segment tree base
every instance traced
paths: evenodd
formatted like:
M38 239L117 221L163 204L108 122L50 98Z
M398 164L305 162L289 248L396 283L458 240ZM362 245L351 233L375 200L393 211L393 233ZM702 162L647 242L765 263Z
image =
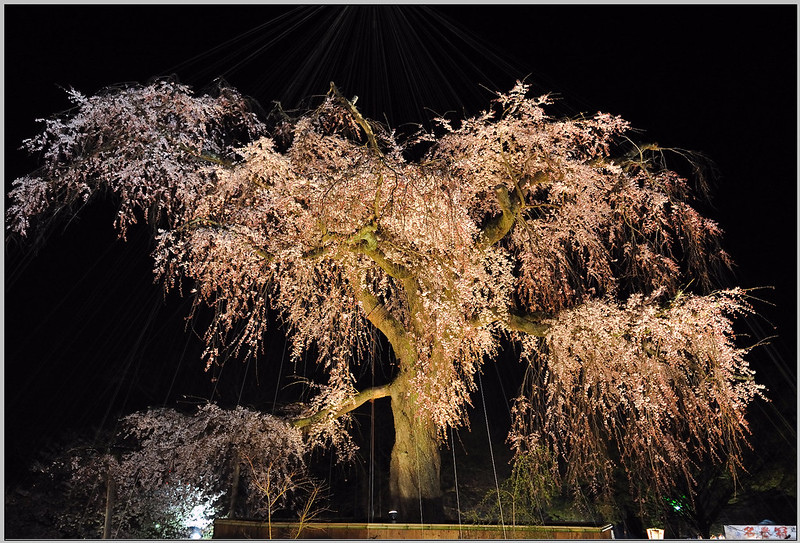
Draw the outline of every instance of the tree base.
M398 513L396 520L397 523L409 524L414 523L434 524L445 523L443 504L443 500L440 496L439 498L425 498L419 499L403 498L392 500L398 502L396 509Z
M441 460L438 441L433 424L421 418L413 404L401 389L401 393L392 395L392 409L394 422L395 440L391 455L390 468L390 507L398 512L397 522L408 523L424 523L443 522L444 515L440 475Z

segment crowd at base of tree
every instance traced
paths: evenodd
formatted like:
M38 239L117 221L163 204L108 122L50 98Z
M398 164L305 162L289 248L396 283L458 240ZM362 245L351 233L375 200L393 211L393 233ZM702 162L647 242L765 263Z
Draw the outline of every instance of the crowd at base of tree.
M25 148L39 157L40 169L14 181L6 220L12 235L37 237L102 194L118 204L115 226L123 238L134 222L152 226L154 273L164 286L194 299L191 317L208 308L204 360L207 367L260 355L268 327L278 324L285 329L295 362L310 353L326 380L308 385L313 395L280 420L244 410L222 411L210 406L193 418L165 409L132 415L126 420L136 451L109 451L69 461L69 470L95 479L80 486L105 485L106 530L129 530L114 514L118 503L135 504L139 489L160 489L145 500L150 507L201 494L209 499L195 506L208 508L227 491L235 508L244 503L269 515L301 485L305 449L332 446L344 460L354 452L348 434L350 412L369 401L389 399L395 436L388 467L391 503L407 521L442 518L441 447L449 430L464 425L480 373L508 347L528 368L513 407L509 441L517 459L510 494L542 505L553 488L599 504L627 492L633 511L644 512L653 489L695 488L700 467L718 463L734 474L741 466L748 431L747 409L762 393L734 327L735 320L752 312L746 289L715 290L715 269L730 262L720 246L720 226L696 212L693 184L666 167L667 148L632 144L625 120L605 113L561 119L548 116L549 96L531 98L524 83L498 96L486 111L466 120L435 119L436 128L404 136L363 116L333 85L315 109L299 113L275 109L268 119L258 119L241 93L222 86L215 95L197 96L187 87L164 80L109 89L90 97L70 91L74 109L45 121L42 133L26 141ZM353 373L379 341L389 346L387 381L359 389ZM198 479L187 478L196 457L214 460ZM235 481L228 491L219 480Z

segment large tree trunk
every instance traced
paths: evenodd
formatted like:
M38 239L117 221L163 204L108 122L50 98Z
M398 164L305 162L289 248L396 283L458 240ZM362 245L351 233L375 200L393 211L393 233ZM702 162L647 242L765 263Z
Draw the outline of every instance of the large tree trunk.
M442 494L440 475L441 460L436 432L433 424L421 418L411 399L407 395L403 387L395 387L391 397L391 404L394 421L395 441L391 454L390 469L390 507L398 511L398 523L443 522Z

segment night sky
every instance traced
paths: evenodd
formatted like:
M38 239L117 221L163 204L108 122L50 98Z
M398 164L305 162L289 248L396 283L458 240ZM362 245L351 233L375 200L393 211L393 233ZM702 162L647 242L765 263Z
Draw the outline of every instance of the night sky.
M725 230L724 245L737 265L727 284L773 288L757 293L767 302L756 307L764 315L744 330L756 337L778 335L769 346L755 351L751 360L776 401L772 409L794 427L796 414L797 190L796 154L797 6L768 6L406 6L401 8L268 6L5 6L5 189L37 164L17 149L23 139L37 134L36 120L69 108L64 87L90 94L110 85L172 74L201 90L219 77L268 108L274 99L291 108L305 96L324 94L333 80L347 96L359 95L358 106L368 116L399 126L449 111L474 114L487 105L493 90L507 90L525 76L538 92L554 92L561 98L552 113L566 115L604 111L623 116L638 129L637 139L702 152L713 160L719 173L710 203L699 206ZM12 475L61 431L93 427L113 428L117 416L143 407L211 399L269 409L276 397L275 368L289 367L277 332L265 356L249 366L234 361L221 372L204 373L199 358L201 344L184 325L190 302L164 293L152 280L149 231L135 228L126 244L112 231L113 203L94 205L38 246L6 235L4 357L6 478Z

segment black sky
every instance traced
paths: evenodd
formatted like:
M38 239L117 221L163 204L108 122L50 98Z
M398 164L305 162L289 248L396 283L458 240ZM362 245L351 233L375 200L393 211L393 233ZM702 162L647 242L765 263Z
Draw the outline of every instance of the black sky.
M325 94L332 79L370 116L387 119L394 125L421 120L424 105L439 113L449 110L476 113L492 98L481 86L504 91L526 75L537 91L555 91L560 97L557 114L608 111L632 121L640 140L700 151L712 159L719 170L712 203L703 209L725 229L724 246L737 263L735 283L747 287L774 286L760 295L772 304L757 307L768 320L757 320L766 335L779 334L770 347L754 354L753 362L775 394L796 398L797 207L797 6L440 6L303 8L299 6L4 6L5 192L13 179L35 168L36 162L16 149L22 140L37 133L35 120L68 108L63 87L92 93L105 86L175 73L181 81L203 89L219 75L266 107L276 98L290 107L306 94ZM216 383L200 367L198 342L183 328L188 306L175 296L163 301L160 287L152 284L147 232L135 232L128 244L117 241L111 226L114 208L98 206L60 230L34 254L29 246L6 236L5 267L4 386L7 470L17 469L42 439L66 428L113 422L116 414L149 405L175 402L181 395L233 397L245 390L248 403L268 407L275 396L268 369L281 364L283 344L279 339L257 368L233 364Z

